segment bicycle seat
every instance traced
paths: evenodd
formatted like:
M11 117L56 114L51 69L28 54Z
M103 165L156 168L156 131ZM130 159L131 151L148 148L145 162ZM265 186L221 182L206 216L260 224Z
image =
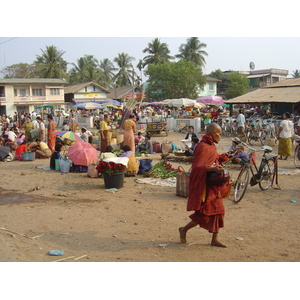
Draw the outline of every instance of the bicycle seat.
M261 149L265 151L263 152L270 153L273 151L273 148L269 146L265 146L267 145L263 146Z

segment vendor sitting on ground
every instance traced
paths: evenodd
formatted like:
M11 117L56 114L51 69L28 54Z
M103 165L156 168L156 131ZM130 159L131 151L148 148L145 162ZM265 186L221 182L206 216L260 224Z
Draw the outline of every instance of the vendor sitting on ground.
M137 145L143 143L145 141L145 137L143 136L141 132L138 132L137 138L136 136L135 139L135 144Z
M47 143L41 141L41 139L37 138L36 137L35 142L31 142L28 148L29 150L29 151L33 148L35 149L36 157L37 158L47 158L51 157L52 153L52 152L48 146Z
M236 164L240 164L242 166L248 163L249 163L249 156L244 150L244 146L242 145L237 145L236 147L236 151L237 150L233 156L229 157L229 160Z
M55 160L60 158L61 157L60 153L62 146L62 144L56 144L55 146L55 150L51 156L50 159L50 169L55 170Z
M186 144L185 156L194 156L194 151L199 142L199 139L197 137L193 137L192 140L192 146L189 148Z
M230 146L227 150L227 152L234 151L236 150L236 146L241 143L241 140L237 137L235 137L230 140L232 140L232 144Z
M27 152L28 146L30 142L28 141L30 140L24 139L22 143L21 144L17 146L15 153L15 160L22 160L22 154L23 152Z
M135 154L131 150L130 146L126 145L125 144L122 148L123 152L119 157L128 157L129 159L127 168L125 174L125 176L136 176L139 166L136 161Z
M117 154L113 153L113 147L109 145L106 148L105 152L101 153L100 158L100 159L104 159L109 158L116 157L116 155Z
M153 152L153 146L151 140L150 142L151 137L150 135L146 135L145 137L145 141L140 144L138 148L141 153L141 151L145 151L149 154L152 154Z

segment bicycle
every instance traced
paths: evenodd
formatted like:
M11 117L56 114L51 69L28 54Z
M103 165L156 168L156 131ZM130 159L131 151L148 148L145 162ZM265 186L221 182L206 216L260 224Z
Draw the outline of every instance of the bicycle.
M254 120L250 119L248 122L249 124L247 129L246 132L248 143L251 145L255 145L255 144L260 142L260 138L261 132L259 122L261 121L258 119L256 119L254 123Z
M276 132L275 129L275 125L273 122L274 119L273 118L271 119L266 120L267 124L263 123L262 125L264 128L260 135L260 140L262 145L265 145L267 139L272 138L274 139L276 145L278 139L277 138Z
M250 150L249 158L250 163L245 164L242 168L239 174L234 187L234 202L239 203L244 196L246 191L249 184L252 186L259 184L260 189L264 191L274 184L273 183L274 179L277 174L277 155L271 154L273 149L268 146L264 146L260 149L256 149L250 148L245 142L240 142ZM258 168L253 158L254 154L260 151L264 152L259 166ZM250 172L252 176L250 180Z
M294 164L296 168L300 169L300 136L296 135L295 136L295 140L297 144L297 145L294 151Z

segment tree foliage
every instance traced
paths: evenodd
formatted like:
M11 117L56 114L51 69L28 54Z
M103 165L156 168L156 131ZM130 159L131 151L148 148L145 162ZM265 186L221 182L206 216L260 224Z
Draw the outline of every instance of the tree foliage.
M296 69L297 70L293 71L293 75L292 73L293 78L300 78L300 70Z
M225 95L227 99L229 99L237 97L247 93L249 91L250 87L250 82L246 75L235 72L227 75L228 83L227 81Z
M42 53L42 55L38 55L37 54L35 63L37 68L37 73L38 77L43 78L66 78L67 67L67 63L62 57L65 52L63 51L58 50L55 46L46 46L46 49L44 50L41 49Z
M143 58L143 67L148 66L151 64L162 64L167 62L171 60L173 57L169 55L170 51L167 44L165 43L161 43L159 38L155 38L151 43L148 43L148 47L146 47L143 51L143 53L149 53L148 55Z
M206 64L204 56L208 56L207 52L203 50L201 50L207 46L205 43L201 43L199 39L196 37L192 37L187 39L187 43L185 44L181 44L179 48L179 53L174 57L181 59L194 62L197 66L202 67Z
M34 78L37 70L35 65L34 64L20 63L18 64L14 64L5 68L2 69L1 72L3 74L4 78Z
M203 76L201 68L197 67L193 62L181 60L177 62L169 62L162 64L152 64L148 66L146 73L149 77L148 84L146 89L146 93L151 100L155 100L157 101L166 99L185 98L195 99L198 95L199 86L203 87L206 81L205 76Z
M117 72L114 77L113 80L115 83L117 87L128 86L126 85L131 85L133 81L132 70L133 70L133 66L131 62L135 59L134 58L125 53L119 53L117 57L113 60L117 65Z

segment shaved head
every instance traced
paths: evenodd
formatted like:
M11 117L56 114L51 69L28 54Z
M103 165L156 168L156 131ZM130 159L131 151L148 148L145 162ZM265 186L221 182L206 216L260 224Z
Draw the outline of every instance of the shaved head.
M216 130L221 131L221 127L216 123L212 123L208 125L206 129L206 134L211 136L214 131Z

